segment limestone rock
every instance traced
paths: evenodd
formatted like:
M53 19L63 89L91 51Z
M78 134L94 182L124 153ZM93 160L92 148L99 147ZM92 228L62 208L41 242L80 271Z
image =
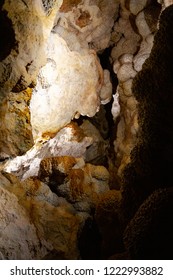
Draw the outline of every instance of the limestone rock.
M82 222L81 218L75 212L71 212L65 208L61 206L62 207L54 207L48 203L42 201L32 202L31 208L32 210L32 220L37 228L40 239L45 238L49 244L51 244L53 248L64 255L66 259L79 259L79 253L77 245L77 241L79 229Z
M145 62L141 70L134 79L132 90L134 95L138 102L138 118L140 130L138 132L138 139L136 144L131 153L130 163L125 167L122 178L123 202L122 213L124 210L124 215L128 221L134 214L143 201L157 188L172 187L173 183L172 176L173 154L173 126L172 122L173 116L172 106L173 102L172 95L172 79L173 71L172 62L173 54L172 50L173 44L172 39L173 6L171 5L164 10L160 16L159 29L155 35L153 48L149 57Z
M58 34L52 33L49 39L49 43L47 49L47 63L40 71L38 78L37 85L33 93L30 104L31 116L31 122L33 130L34 139L40 138L45 133L55 133L70 122L77 114L92 116L98 111L100 103L99 93L103 82L103 74L96 55L93 51L80 53L78 52L71 52L66 43Z
M8 259L12 260L23 259L39 259L43 257L51 248L46 241L40 240L37 234L37 231L34 225L31 221L27 214L26 210L20 205L16 196L8 191L1 187L0 188L0 193L1 197L0 206L0 229L1 233L0 242L0 255L1 259Z
M99 195L109 189L108 183L109 181L109 174L107 170L102 166L95 166L90 164L86 164L79 159L68 157L61 157L59 158L48 158L41 161L40 168L38 175L42 181L47 183L54 192L58 194L58 196L64 197L68 201L73 204L76 209L81 212L90 212L92 208L96 205Z
M118 85L116 95L118 96L121 109L120 115L120 119L117 130L117 138L114 143L116 155L116 164L118 167L118 175L121 176L123 169L130 160L130 152L135 145L137 140L138 124L138 119L137 102L133 96L132 87L132 82L136 75L142 68L143 63L148 57L151 51L153 44L153 35L157 29L157 22L161 9L161 5L152 1L135 1L131 0L129 1L121 1L120 6L120 17L115 23L112 35L112 40L115 45L112 50L111 56L114 63L113 67L118 79ZM117 98L113 103L112 112L115 116L114 118L116 122L117 114L115 109L118 108L117 103Z
M105 162L108 154L107 150L109 145L108 141L104 140L102 136L101 137L101 132L105 136L108 131L106 131L106 125L104 122L104 118L103 118L98 126L99 130L88 120L84 120L80 128L82 128L85 133L86 136L91 138L91 136L93 140L91 145L88 147L87 148L85 154L84 153L85 162L90 163L97 165L104 165ZM97 118L97 113L94 118L93 123L97 123L95 122L97 121L99 117Z
M83 130L78 127L75 123L72 123L67 126L59 131L59 133L55 134L50 134L50 133L43 135L44 139L39 142L32 147L25 155L19 157L19 156L11 160L7 161L4 167L4 171L11 172L16 175L23 179L25 179L31 176L37 176L39 168L40 162L43 158L47 157L56 156L64 156L83 157L85 153L87 147L90 146L93 141L91 137L86 137L83 132Z
M45 63L46 56L45 55L45 47L46 41L52 28L58 5L61 5L61 1L56 1L56 8L52 9L52 13L48 16L46 14L41 0L35 1L28 0L27 2L20 0L16 2L15 7L10 0L5 0L2 8L2 12L4 16L4 20L3 24L8 24L8 31L11 35L11 43L8 44L8 52L5 53L1 59L0 70L1 98L6 95L11 91L20 91L27 88L31 84L35 84L40 67ZM6 41L2 42L2 51L7 48Z
M17 94L10 93L6 99L1 106L0 117L0 156L2 159L23 154L32 147L33 143L32 130L30 123L29 103L31 95L31 89L26 90L21 92Z
M88 49L88 47L97 51L103 50L109 46L111 34L111 30L113 26L114 22L118 15L119 1L109 0L109 5L107 5L107 0L99 1L101 0L83 1L78 0L74 1L68 1L64 0L57 17L57 22L55 22L54 29L67 43L70 49L73 50Z
M94 116L99 109L100 103L105 104L110 101L112 94L112 84L111 86L109 71L102 69L96 54L99 49L104 49L109 45L111 30L114 20L113 18L117 12L119 4L112 0L107 6L105 0L103 1L71 1L69 2L63 1L59 12L57 11L56 19L54 23L54 27L48 39L46 54L47 60L46 64L40 70L36 87L33 92L30 105L31 115L31 121L34 139L36 141L45 133L55 133L67 124L74 118L78 118L82 114L90 117Z
M77 237L86 218L84 216L80 216L75 210L65 199L57 197L56 194L53 194L47 185L39 181L38 178L30 178L21 183L15 176L6 173L5 175L0 174L1 182L0 193L1 191L1 202L0 211L1 215L0 224L2 234L0 242L0 249L2 258L9 259L43 259L50 251L55 250L66 259L75 259L79 258L79 254Z

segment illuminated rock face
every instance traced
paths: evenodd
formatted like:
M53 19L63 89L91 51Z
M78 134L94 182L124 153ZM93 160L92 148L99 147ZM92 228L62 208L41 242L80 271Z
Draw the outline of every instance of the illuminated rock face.
M0 56L0 140L0 158L2 159L23 154L32 147L33 143L32 130L30 123L30 117L29 104L32 92L30 87L34 87L36 83L38 74L40 67L44 65L46 61L46 55L45 48L48 36L53 26L54 19L56 14L52 7L52 15L47 16L41 0L35 1L30 0L26 2L21 0L17 1L15 4L11 1L5 0L0 3L0 19L2 27ZM58 3L61 5L61 1L54 1L55 6L57 11Z
M2 13L4 13L5 21L9 22L9 28L14 35L13 44L8 42L7 42L10 48L7 54L1 58L0 69L1 97L7 95L10 91L17 92L27 88L30 84L35 84L40 67L45 64L45 43L53 25L55 14L54 10L50 16L46 16L46 14L41 0L35 1L30 0L26 2L21 0L17 1L15 4L11 1L5 0L2 6ZM2 41L2 48L5 49L6 47L5 42ZM61 1L56 1L57 3L61 4Z
M114 157L119 176L130 159L130 153L136 142L138 130L138 118L137 103L132 91L132 84L136 75L142 68L144 62L150 54L161 8L165 9L173 1L97 0L51 0L17 0L15 7L13 1L5 0L0 3L1 12L0 21L8 32L2 33L1 39L5 38L0 48L0 156L1 161L11 156L15 158L1 164L0 183L1 202L0 207L0 228L3 233L0 242L0 258L9 259L33 259L44 258L50 251L55 250L59 258L70 259L79 259L82 255L79 251L78 243L80 235L86 225L86 221L95 219L93 214L97 208L96 217L100 231L104 240L103 249L112 252L112 246L106 244L116 236L119 241L121 228L117 229L117 225L113 223L114 231L107 235L106 223L111 230L112 225L107 214L114 204L112 219L119 222L118 211L121 200L121 193L116 191L109 191L109 186L116 188L117 179L115 174ZM111 110L114 122L118 125L116 139L114 143L115 150L109 150L109 144L113 142L109 137L109 119L104 105L112 99L112 87L109 69L102 69L98 56L108 47L112 48L111 59L113 68L118 80L118 87L113 97L113 105ZM85 116L95 117L87 121ZM8 225L5 217L11 217ZM109 173L103 165L109 166ZM115 176L110 179L111 171ZM14 175L23 180L17 179ZM80 116L84 116L77 121Z
M31 115L31 122L33 129L35 139L45 133L55 133L72 120L75 116L79 116L80 114L92 117L99 110L100 100L99 92L103 82L103 72L96 55L93 51L83 51L83 53L71 52L67 46L66 42L56 34L51 33L47 49L47 63L40 71L36 88L34 90L30 105Z
M31 114L31 122L33 129L33 135L35 140L41 137L46 133L55 133L74 118L78 118L80 115L93 117L99 109L100 103L105 104L110 101L112 93L112 87L110 81L110 77L108 69L103 72L95 51L102 50L109 46L111 31L118 9L118 1L110 1L108 6L106 1L64 1L57 14L54 22L54 26L48 40L46 53L47 59L47 64L40 69L36 87L33 92L30 106Z
M77 246L77 234L84 219L83 217L78 215L72 206L64 199L59 197L51 192L48 186L36 179L32 178L27 180L22 183L12 175L8 174L2 175L0 172L0 180L1 178L0 189L1 198L0 205L0 227L1 231L0 246L0 259L41 259L54 248L64 259L78 259L79 253Z

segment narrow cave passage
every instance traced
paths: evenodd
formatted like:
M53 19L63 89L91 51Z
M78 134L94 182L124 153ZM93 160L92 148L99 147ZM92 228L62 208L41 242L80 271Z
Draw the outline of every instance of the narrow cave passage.
M172 223L169 218L173 212L172 177L173 140L172 91L173 60L172 43L173 5L172 1L142 1L101 0L83 1L79 0L27 1L18 0L15 7L10 0L0 1L1 42L0 47L0 223L1 232L0 249L0 258L4 259L59 260L157 259L172 259Z

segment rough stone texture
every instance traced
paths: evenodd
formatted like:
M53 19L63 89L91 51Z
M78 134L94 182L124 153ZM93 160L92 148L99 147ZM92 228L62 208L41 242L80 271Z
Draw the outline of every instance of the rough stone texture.
M136 145L131 154L131 163L127 165L124 171L122 180L123 202L123 209L125 217L128 219L133 216L139 206L149 194L151 194L156 188L172 187L173 183L172 177L173 155L173 121L173 115L172 106L173 102L172 93L173 84L172 82L173 68L172 64L173 58L172 26L173 20L173 4L163 11L160 18L159 29L155 36L154 43L150 56L144 64L142 69L135 78L133 84L133 92L138 102L139 122L140 128L138 134L138 140Z
M15 35L13 44L8 44L8 46L12 48L8 52L7 56L4 55L3 59L0 64L0 75L1 93L1 97L7 95L11 91L18 91L22 90L26 88L31 84L36 82L37 77L39 69L45 62L45 44L48 36L50 32L54 21L55 15L55 8L48 18L44 12L41 0L35 1L28 0L26 4L24 1L20 0L16 2L15 7L13 2L9 0L5 0L2 7L3 11L6 15L6 20L11 23L11 30ZM4 50L6 48L5 41L3 47ZM61 4L61 1L58 3Z
M37 231L34 225L31 221L29 216L27 215L27 211L20 204L17 197L12 193L5 189L4 184L6 188L11 183L7 179L0 175L1 179L0 193L1 197L0 204L0 230L1 234L0 241L0 259L8 259L12 260L21 259L39 259L43 257L52 247L44 240L40 240L37 234Z
M33 135L36 142L45 133L54 133L58 131L64 126L70 122L73 118L77 118L81 115L86 115L90 117L94 116L99 109L100 103L105 104L110 101L112 93L112 84L111 86L109 71L102 69L95 51L102 50L109 46L111 31L114 21L114 17L118 10L118 2L111 0L108 6L105 1L96 1L63 1L54 23L54 27L49 37L46 51L47 60L46 65L41 68L38 78L36 87L33 92L30 106L31 114L31 122L33 129Z
M76 52L71 52L66 43L62 38L55 33L52 33L49 39L49 43L47 49L47 63L40 71L38 78L37 85L33 92L30 105L31 115L31 122L33 130L33 135L35 140L41 138L44 133L55 133L70 122L75 116L86 115L92 117L98 111L100 103L99 93L103 82L103 75L102 70L96 55L93 51L83 51L82 53Z
M128 225L125 231L124 236L124 240L125 246L131 258L132 259L139 260L143 259L148 260L161 260L172 259L173 244L172 239L173 227L173 223L171 217L173 213L173 189L171 188L169 189L157 190L147 198L147 199L140 207L133 218Z
M83 157L85 153L88 146L92 144L93 141L91 137L85 136L83 130L76 125L78 124L72 123L68 125L62 129L56 134L51 134L49 133L44 135L44 140L41 140L28 151L25 155L17 157L13 159L6 162L4 166L4 170L8 172L12 172L14 174L18 176L22 179L25 179L31 176L36 176L38 173L40 161L46 157L59 156L64 156Z
M80 51L82 47L82 49L94 49L95 51L99 51L103 50L109 46L110 42L111 32L114 22L118 15L119 1L115 0L109 0L109 6L107 0L92 0L80 1L75 1L63 1L63 5L61 6L60 11L57 16L57 23L55 22L54 26L54 30L64 38L68 45L71 50L76 50Z
M33 92L30 104L32 133L35 142L38 142L49 134L56 133L74 118L79 118L80 115L94 116L99 109L100 103L105 104L110 101L112 94L112 86L110 80L110 74L107 69L103 70L97 56L96 51L101 50L109 46L111 31L114 21L118 11L118 1L111 0L110 5L106 5L106 1L52 1L30 0L26 3L25 1L19 0L14 7L11 1L6 0L1 4L2 12L2 23L8 30L9 38L6 37L7 41L3 42L2 51L2 60L0 64L1 106L2 112L6 112L6 106L12 99L16 99L15 93L19 93L29 87L33 88ZM22 111L19 105L15 110L15 116L8 126L10 141L15 140L15 145L5 144L6 132L4 126L2 126L2 152L5 153L4 157L19 155L25 152L32 144L32 138L27 129L21 133L22 135L20 140L21 148L15 146L17 141L14 129L20 121L18 114L18 109ZM28 123L27 116L25 121L23 118L23 123Z
M92 143L89 147L88 146L84 155L85 162L91 163L97 165L104 165L107 159L106 156L108 156L108 154L107 150L109 145L108 140L104 140L102 136L106 136L108 132L107 130L106 132L106 123L104 126L104 116L101 116L101 117L98 129L88 120L83 121L82 125L79 127L82 128L86 136L91 138L93 139ZM96 126L97 124L95 123L99 120L97 119L96 121L96 115L93 122Z
M69 157L59 157L55 158L47 158L41 161L40 168L38 175L41 181L46 182L52 190L60 196L64 197L68 201L73 204L76 210L83 212L90 212L96 206L99 196L106 191L109 190L108 181L109 183L109 174L107 170L102 166L95 166L90 164L86 164L82 159L77 159Z
M104 259L109 257L115 253L121 252L125 249L123 247L122 236L123 230L121 226L121 216L120 209L121 199L121 195L120 191L113 190L109 190L111 191L106 192L100 196L96 209L95 216L96 221L101 237L102 243L101 250L102 258Z
M0 257L7 259L34 259L45 258L69 259L107 257L117 253L123 254L122 233L123 228L135 213L145 198L158 188L172 187L172 87L172 16L172 7L165 9L173 1L95 0L43 1L39 0L29 1L18 0L14 6L11 0L5 0L0 3L1 38L0 55L0 160L28 152L1 165L1 169L14 173L24 181L20 182L15 176L6 173L0 174L0 190L2 198L0 208L0 224L2 235L0 241ZM107 106L102 107L112 99L111 69L101 61L105 53L110 53L112 46L111 61L119 82L117 90L113 97L112 115L115 122L114 129L118 124L118 131L115 143L115 154L110 155L114 135L110 135L110 111L108 118ZM136 245L143 246L148 240L137 218L131 221L139 232L139 239L128 229L126 246L132 257L141 254L140 247L135 251ZM108 191L110 186L118 189L117 183L119 179L116 174L121 175L125 165L122 183L122 195L117 191ZM157 22L161 7L164 11L161 17L160 30L157 34L152 52L153 37L158 27ZM142 212L147 219L153 203ZM162 206L161 214L165 217L167 213ZM79 115L93 117L89 121ZM145 229L152 229L150 220ZM153 202L162 201L160 195ZM141 211L136 214L141 222ZM99 164L109 166L109 171ZM116 170L113 163L116 156ZM102 240L100 253L100 235ZM172 195L167 200L169 205ZM107 140L110 136L110 147ZM73 118L80 119L71 122ZM162 2L162 6L156 2ZM33 92L31 98L31 87ZM160 228L157 223L156 228Z
M33 146L32 127L31 129L30 120L29 103L31 95L31 91L28 87L28 89L21 92L17 94L10 93L7 99L3 103L1 107L0 116L0 159L8 158L10 156L15 156L23 154Z
M117 96L118 94L121 109L120 114L120 120L117 131L117 138L114 144L116 156L116 164L118 168L118 175L120 176L124 167L130 160L130 153L136 142L136 137L138 129L137 102L132 92L132 83L135 76L141 69L144 62L149 55L153 44L153 34L156 30L157 22L161 7L156 1L137 1L121 1L120 8L120 15L114 26L114 30L111 38L115 45L111 55L114 62L114 71L117 75L118 81ZM115 120L119 114L117 103L117 98L115 98L112 111Z
M31 97L31 93L29 87L34 87L36 83L38 74L40 67L44 65L46 61L46 54L45 50L48 37L51 31L58 6L60 6L62 1L54 1L55 3L49 16L45 13L41 0L27 1L18 0L15 4L11 1L5 0L1 2L1 7L0 5L1 39L0 84L0 110L1 114L0 143L0 157L5 158L11 156L21 155L31 148L33 144L28 105Z
M79 253L77 245L77 236L81 226L83 223L85 218L77 214L73 207L64 199L58 197L50 191L49 187L42 183L36 178L32 178L28 179L22 183L11 174L1 174L1 186L0 190L1 194L1 198L0 215L1 219L0 223L1 231L1 239L0 246L1 258L8 259L41 259L47 255L50 251L55 250L66 259L75 259L79 258Z

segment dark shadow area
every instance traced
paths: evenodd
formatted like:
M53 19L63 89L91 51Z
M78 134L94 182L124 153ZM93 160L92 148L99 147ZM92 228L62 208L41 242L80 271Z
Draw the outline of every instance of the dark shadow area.
M0 41L0 61L4 60L10 53L12 48L14 48L16 43L15 36L11 20L8 18L7 13L4 9L4 12L2 9L4 2L4 0L1 0L0 3Z

